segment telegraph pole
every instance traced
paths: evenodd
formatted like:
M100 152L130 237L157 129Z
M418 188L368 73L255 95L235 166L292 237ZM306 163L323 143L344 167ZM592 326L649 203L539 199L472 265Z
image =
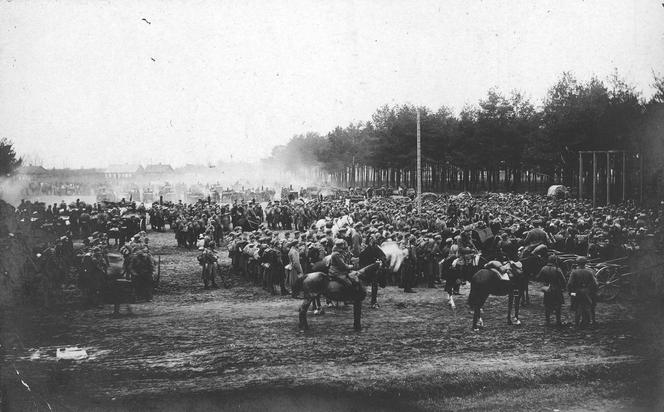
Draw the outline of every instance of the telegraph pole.
M417 110L417 199L418 197L417 205L418 213L421 213L422 193L421 188L422 190L421 173L421 144L420 121L420 113L418 108Z

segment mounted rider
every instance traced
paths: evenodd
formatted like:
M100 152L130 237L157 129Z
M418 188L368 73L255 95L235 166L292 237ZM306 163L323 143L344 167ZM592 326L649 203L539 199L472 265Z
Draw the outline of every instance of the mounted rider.
M468 281L474 272L474 269L477 265L478 248L474 244L468 231L463 231L458 239L456 252L457 256L454 266L458 267L461 272L461 278Z
M121 246L120 251L124 259L123 264L123 272L128 279L131 278L131 272L130 268L131 256L140 251L150 255L147 235L145 232L141 232L134 235L129 243L125 243L125 244ZM142 239L141 235L145 235Z
M550 242L549 236L546 231L542 227L542 220L536 219L532 221L533 228L527 232L526 236L524 240L524 257L531 253L535 253L535 251L540 245L549 246Z
M347 252L348 247L346 241L342 239L337 239L334 244L330 257L329 274L333 279L338 281L343 285L350 287L353 287L353 280L348 275L353 268L353 266L350 262L348 256L350 256Z

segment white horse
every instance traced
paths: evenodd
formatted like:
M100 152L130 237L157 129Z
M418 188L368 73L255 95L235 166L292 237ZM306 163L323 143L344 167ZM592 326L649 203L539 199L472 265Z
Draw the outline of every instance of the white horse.
M389 269L393 272L398 272L403 262L408 256L408 249L402 249L396 242L392 241L386 241L381 244L380 248L386 256L388 263Z
M342 227L346 227L352 229L354 222L351 216L345 215L339 218L335 218L332 222L332 232L335 237ZM324 230L330 220L328 219L320 219L315 223L315 227L319 230Z

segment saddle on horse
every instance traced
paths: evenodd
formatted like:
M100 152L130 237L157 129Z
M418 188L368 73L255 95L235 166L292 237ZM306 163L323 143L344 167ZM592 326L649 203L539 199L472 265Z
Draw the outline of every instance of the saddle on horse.
M495 273L501 280L506 281L511 281L512 269L513 267L520 268L521 262L508 262L504 264L498 261L489 261L483 268L488 269Z
M356 271L352 271L345 274L334 275L323 273L323 276L327 277L331 281L337 281L343 285L348 287L355 288L359 287L360 283L359 278Z

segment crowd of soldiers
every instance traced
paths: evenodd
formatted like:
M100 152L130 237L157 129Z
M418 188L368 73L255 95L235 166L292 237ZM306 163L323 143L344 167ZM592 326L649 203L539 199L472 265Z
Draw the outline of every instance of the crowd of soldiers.
M283 295L296 292L297 279L316 268L322 268L341 280L352 268L357 268L360 253L368 247L393 242L403 253L404 259L398 270L390 273L388 282L412 293L416 286L434 288L445 282L443 262L453 262L457 271L475 271L480 252L486 260L517 260L521 248L542 244L559 251L604 260L637 253L644 248L662 250L663 208L643 209L630 202L594 208L586 201L550 198L542 195L494 193L431 196L423 199L419 211L415 200L402 196L376 196L368 192L363 201L308 199L293 199L263 203L239 201L228 204L215 203L209 199L191 203L156 202L148 207L132 202L86 204L80 201L48 205L22 201L16 216L25 224L36 224L56 231L65 239L83 238L87 248L85 252L99 255L101 264L109 239L114 239L127 255L133 247L148 247L145 236L134 239L135 234L146 231L149 223L152 230L164 230L169 224L179 247L201 249L201 262L216 262L219 246L227 246L234 270L276 294L275 284ZM448 290L458 294L458 284Z
M28 225L61 234L66 234L75 239L84 239L90 237L94 232L106 233L109 239L114 239L116 243L122 245L135 234L142 230L146 230L148 219L146 207L142 203L130 202L100 202L92 204L77 200L69 204L63 202L46 205L40 202L33 202L22 200L17 209L18 219Z
M487 193L475 196L467 194L437 197L423 201L421 212L417 211L416 203L410 199L374 197L352 204L342 201L302 201L268 203L265 215L276 209L292 214L300 213L307 217L301 225L274 225L268 220L252 231L237 227L228 234L228 248L234 269L274 292L273 279L284 294L294 287L296 279L313 268L323 258L338 250L343 259L336 259L329 269L334 275L336 266L343 272L357 266L355 258L369 245L392 241L405 253L405 259L399 271L391 274L390 283L401 286L406 292L412 292L416 285L433 288L444 282L442 261L455 262L459 270L475 271L480 251L485 260L517 260L523 248L544 245L557 251L606 260L640 253L642 248L662 248L663 208L641 209L630 203L593 208L585 201L555 199L540 195ZM341 216L349 216L353 223L335 227ZM324 218L324 225L316 227L314 222ZM458 284L453 287L453 293L458 293Z

